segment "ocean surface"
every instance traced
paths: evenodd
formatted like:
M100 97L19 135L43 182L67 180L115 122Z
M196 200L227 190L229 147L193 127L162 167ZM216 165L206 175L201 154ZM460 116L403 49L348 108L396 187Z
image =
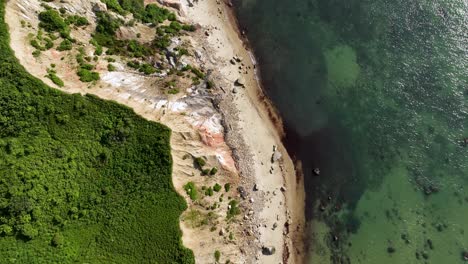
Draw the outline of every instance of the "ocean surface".
M305 174L308 263L366 263L375 264L398 263L421 263L450 264L465 263L464 254L468 255L468 0L237 0L237 12L241 25L245 30L258 59L265 88L284 119L288 134L286 142L292 154L302 161ZM319 176L314 174L314 168L320 168Z

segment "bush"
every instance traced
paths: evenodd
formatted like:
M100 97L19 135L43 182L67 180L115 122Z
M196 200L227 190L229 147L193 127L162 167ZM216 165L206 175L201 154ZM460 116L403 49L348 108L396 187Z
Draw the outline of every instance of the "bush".
M192 32L196 31L196 27L194 25L190 25L184 24L183 26L182 24L182 28L183 30Z
M151 64L143 63L145 64L141 64L139 68L139 71L147 75L153 74L153 73L157 72L157 69L150 65Z
M200 71L199 69L191 67L192 74L193 73L194 73L196 77L200 79L204 79L205 78L205 74Z
M217 249L214 253L214 257L216 262L219 262L221 255L220 251L218 250Z
M103 51L103 50L102 46L98 45L97 44L94 54L98 56L102 55Z
M126 13L125 11L117 0L101 0L102 2L106 4L107 8L110 10L112 10L122 15L125 15Z
M156 36L156 37L153 42L153 44L156 48L163 49L168 48L170 44L170 40L169 36L165 35L163 36Z
M195 157L194 162L195 160L196 167L197 165L200 169L201 168L206 165L206 163L205 159L204 159L201 157Z
M80 78L80 81L85 82L89 82L96 81L100 79L99 73L90 71L90 70L85 69L81 68L80 69L77 73Z
M64 82L55 74L56 73L52 71L48 71L48 74L45 76L48 78L55 84L60 87L63 87L64 86Z
M219 192L221 190L222 186L217 183L216 183L213 188L213 189L215 192Z
M239 214L240 214L240 210L238 206L238 202L235 200L233 200L229 202L229 208L227 214L227 219L230 219L234 217Z
M172 21L169 26L169 27L173 29L177 32L178 32L182 29L182 25L178 22L176 21Z
M72 24L79 27L84 26L90 25L89 24L89 22L86 17L84 17L76 15L71 15L73 16L69 16L65 19L65 23L69 25L73 25Z
M225 192L229 192L231 187L230 184L231 183L226 183L224 186Z
M211 175L215 175L218 171L219 170L215 167L213 167L210 171L209 175L210 174Z
M112 64L109 63L107 66L108 71L115 71L116 69L116 67Z
M214 193L212 187L210 187L205 190L205 195L210 196L212 196Z
M34 39L30 41L31 46L32 46L36 49L42 51L46 50L44 49L46 48L42 47L36 39Z
M71 50L72 48L72 42L67 39L66 39L62 41L57 48L58 51L64 51Z
M39 19L40 21L39 26L49 32L58 32L65 31L68 27L67 25L61 16L58 12L52 9L51 9L44 11L39 14Z
M128 63L127 61L127 66L128 66L135 69L139 69L140 67L140 63L137 61L129 61Z
M145 10L146 11L141 14L141 20L145 23L151 23L155 25L157 25L160 23L162 23L170 17L174 17L176 15L174 15L168 10L164 8L160 8L160 7L154 4L148 4L145 9Z
M198 192L196 186L193 182L188 182L185 186L184 184L184 189L189 196L192 201L194 201L198 199Z
M179 89L175 88L170 88L172 89L169 89L167 93L170 94L174 94L172 95L177 94L180 92Z

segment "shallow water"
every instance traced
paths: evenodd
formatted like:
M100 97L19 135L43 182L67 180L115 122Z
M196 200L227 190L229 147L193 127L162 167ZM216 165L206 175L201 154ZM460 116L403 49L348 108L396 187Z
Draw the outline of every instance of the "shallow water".
M289 149L303 162L307 197L306 217L308 221L309 263L468 263L463 260L463 251L468 251L468 144L462 142L468 136L468 1L464 0L275 0L241 0L238 4L238 16L247 33L261 66L261 74L268 93L283 116L287 127ZM317 166L321 172L318 177L312 173Z

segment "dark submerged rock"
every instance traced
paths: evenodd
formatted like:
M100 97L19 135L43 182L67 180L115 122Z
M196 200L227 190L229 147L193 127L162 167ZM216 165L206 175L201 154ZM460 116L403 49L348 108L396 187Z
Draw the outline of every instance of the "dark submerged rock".
M320 174L321 173L319 168L314 168L313 171L314 175L319 176Z
M462 258L464 261L468 261L468 251L463 251L462 254Z
M390 246L390 247L387 248L387 252L391 254L395 253L396 249L395 248Z

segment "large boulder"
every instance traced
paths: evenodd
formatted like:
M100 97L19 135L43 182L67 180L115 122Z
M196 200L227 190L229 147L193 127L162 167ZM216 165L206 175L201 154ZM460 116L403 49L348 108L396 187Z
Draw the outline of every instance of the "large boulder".
M235 86L239 86L244 87L245 85L245 83L243 79L242 78L238 78L234 83Z
M263 246L262 249L262 254L265 255L271 255L275 254L276 250L275 247L271 246L267 247L269 246Z
M173 8L179 11L181 10L181 5L179 0L158 0L159 3L164 6L168 7Z
M277 150L276 149L272 155L271 160L272 164L273 163L279 160L280 158L281 160L282 154Z
M237 189L242 199L246 199L248 195L248 194L244 187L240 186Z
M103 3L99 1L98 1L94 3L92 10L95 12L106 12L107 10L107 8L106 4Z

